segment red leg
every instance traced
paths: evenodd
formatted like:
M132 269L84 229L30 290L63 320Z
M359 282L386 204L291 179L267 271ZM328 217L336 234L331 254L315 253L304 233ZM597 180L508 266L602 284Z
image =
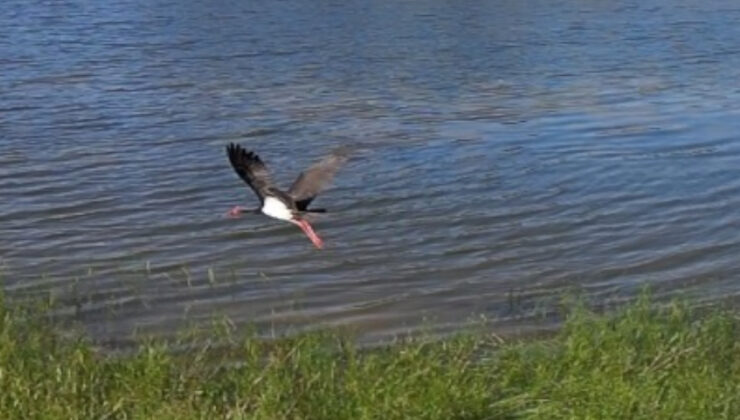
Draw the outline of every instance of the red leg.
M315 233L311 225L306 220L300 219L296 223L309 238L316 247L320 249L323 248L323 242L321 238Z
M244 208L240 206L234 206L226 215L231 218L235 218L239 217L244 210Z

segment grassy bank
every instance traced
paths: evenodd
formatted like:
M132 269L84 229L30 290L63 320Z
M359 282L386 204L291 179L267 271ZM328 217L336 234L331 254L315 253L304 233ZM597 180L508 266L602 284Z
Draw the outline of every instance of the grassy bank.
M515 418L632 418L699 419L740 418L740 357L738 321L731 314L717 313L696 317L680 304L655 312L645 298L609 318L574 309L561 333L551 339L509 344L483 332L450 338L440 342L416 339L373 350L359 351L350 339L334 333L309 334L277 342L246 339L226 347L214 347L212 338L189 339L191 350L174 352L157 343L145 343L133 354L112 356L98 352L83 338L63 338L33 310L11 309L0 301L0 418L92 419L97 418L186 419L236 418L377 419L408 418L452 419Z

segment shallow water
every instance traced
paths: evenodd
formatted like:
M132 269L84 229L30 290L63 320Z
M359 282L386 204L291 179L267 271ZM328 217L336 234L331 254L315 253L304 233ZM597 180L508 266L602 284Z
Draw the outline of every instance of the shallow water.
M405 1L141 1L99 2L87 0L50 2L11 0L0 3L0 127L0 254L5 290L18 295L52 292L100 339L118 340L136 329L163 333L186 321L221 315L271 331L322 325L350 325L373 339L425 325L443 330L455 329L478 312L494 319L500 328L539 329L553 322L547 314L563 294L575 291L603 304L617 302L649 284L658 295L684 294L711 301L738 295L740 176L740 7L733 1ZM234 140L258 151L285 187L305 167L335 145L348 145L355 154L334 184L315 204L331 210L314 224L328 248L317 252L297 228L254 215L231 221L223 215L233 204L257 205L228 165L222 147Z

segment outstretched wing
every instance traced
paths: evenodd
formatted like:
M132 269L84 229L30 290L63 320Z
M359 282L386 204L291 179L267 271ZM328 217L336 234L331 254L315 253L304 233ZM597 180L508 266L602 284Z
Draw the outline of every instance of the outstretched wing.
M305 211L307 207L316 196L320 192L329 184L340 167L348 160L349 152L347 148L337 148L329 155L300 174L290 188L288 192L295 202L298 210Z
M267 191L273 185L267 168L257 154L244 149L238 144L231 143L226 148L229 160L234 169L241 179L245 181L257 195L261 201L263 201Z

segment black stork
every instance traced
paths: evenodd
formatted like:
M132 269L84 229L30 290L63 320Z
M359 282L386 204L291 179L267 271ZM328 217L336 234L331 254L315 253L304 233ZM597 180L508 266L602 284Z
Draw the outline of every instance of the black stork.
M307 213L322 213L325 209L308 209L309 205L323 188L327 186L338 170L348 159L347 149L337 149L309 168L302 172L287 191L283 191L274 185L266 166L257 154L243 148L238 144L231 143L226 148L229 161L240 178L245 181L258 197L261 204L260 208L250 211L254 213L261 213L267 216L292 223L299 226L317 248L323 248L323 241L314 231L311 225L303 216ZM240 206L236 206L227 213L232 217L237 217L243 212L248 210Z

